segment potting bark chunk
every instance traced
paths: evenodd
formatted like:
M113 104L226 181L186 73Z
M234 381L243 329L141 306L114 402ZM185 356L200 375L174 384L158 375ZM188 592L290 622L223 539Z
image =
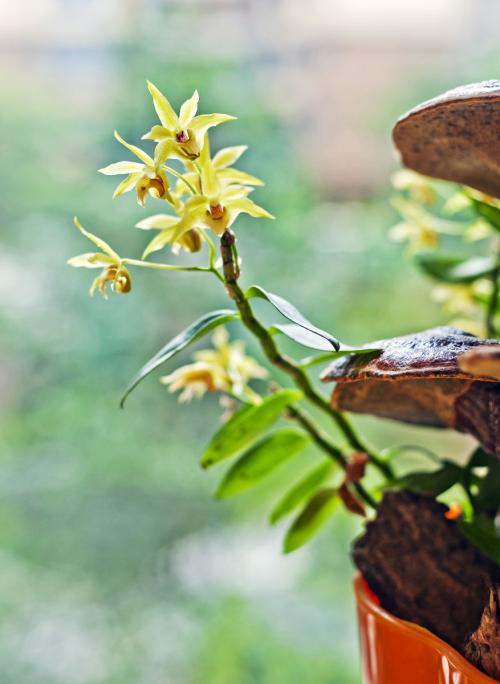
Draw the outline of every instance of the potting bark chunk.
M483 355L487 349L498 350L499 343L495 340L482 340L468 333L449 327L437 327L421 333L372 342L368 346L383 350L378 356L362 355L341 358L332 363L322 376L323 382L335 380L337 384L332 396L332 404L336 409L368 414L420 425L454 429L471 434L478 440L487 452L500 457L500 382L489 372L483 372L477 367L472 372L458 363L467 354L480 348Z
M445 518L447 508L431 497L400 491L386 491L378 510L376 519L368 523L364 534L355 541L352 554L354 562L383 607L396 616L423 626L456 648L461 650L467 636L477 628L487 601L489 587L492 583L492 565L463 536L456 522Z
M467 659L490 676L496 679L500 679L500 586L495 586L490 589L489 601L482 615L479 627L468 639L464 649L464 654Z
M494 346L481 346L464 353L459 357L458 361L459 369L477 376L488 376L493 379L500 380L500 345Z
M393 131L393 140L405 166L426 175L463 184L500 198L500 138L498 131L500 112L500 81L492 80L458 87L416 107L399 119Z

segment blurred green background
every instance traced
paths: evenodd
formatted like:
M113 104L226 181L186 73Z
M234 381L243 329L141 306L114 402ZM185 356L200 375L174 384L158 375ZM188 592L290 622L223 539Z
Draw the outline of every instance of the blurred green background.
M391 150L390 129L396 117L417 102L459 83L498 77L499 5L492 0L422 0L418 2L318 0L308 2L251 0L40 0L27 6L0 0L1 69L0 145L2 233L0 259L0 677L2 684L353 684L359 681L349 546L358 524L339 512L312 544L289 557L281 556L283 528L269 529L266 518L284 483L308 465L301 461L254 493L220 504L210 498L218 473L203 474L197 463L203 445L218 424L219 407L213 398L183 408L151 377L133 394L125 411L118 410L118 398L130 376L164 342L206 310L227 306L222 289L200 274L137 273L131 296L89 299L90 272L70 270L65 260L90 248L70 223L74 214L124 254L138 256L149 237L131 227L145 215L130 195L112 202L113 180L98 175L95 169L124 156L111 134L115 127L132 143L156 120L144 80L153 80L177 106L198 87L202 112L224 111L239 118L214 133L215 146L250 143L241 166L267 181L254 197L277 216L276 222L239 220L237 228L246 284L257 283L287 297L318 324L352 345L441 323L440 313L428 298L430 285L406 262L400 246L389 243L385 234L396 219L387 202L391 169L398 167ZM361 418L355 421L380 448L403 441L432 444L444 454L464 453L471 445L464 437ZM152 199L148 212L162 210Z

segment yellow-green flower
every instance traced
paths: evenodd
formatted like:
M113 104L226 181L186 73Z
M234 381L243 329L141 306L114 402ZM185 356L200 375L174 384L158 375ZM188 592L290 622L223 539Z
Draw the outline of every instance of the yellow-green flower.
M491 297L492 282L487 279L483 278L471 283L441 284L435 287L432 292L433 300L441 304L445 313L452 317L450 323L454 326L480 336L485 335L484 324L484 311L482 303Z
M90 289L90 293L92 296L97 288L101 295L106 298L106 288L108 283L114 291L120 293L128 293L131 289L131 276L128 270L123 264L121 259L117 253L103 240L84 229L77 218L75 217L74 222L79 231L98 247L102 251L91 253L86 253L69 259L67 263L73 267L94 268L102 268L101 274L94 279Z
M161 231L156 238L156 247L151 242L146 253L146 255L161 248L167 244L172 244L172 252L177 253L182 249L190 253L200 251L203 240L202 232L196 228L189 229L174 240L174 236L179 222L179 217L165 214L157 214L142 220L135 227L146 230L153 229L157 229Z
M176 223L172 222L153 239L146 248L143 258L170 243L174 244L179 242L183 235L194 229L210 229L218 236L222 235L234 222L240 213L244 213L257 218L274 218L271 214L248 198L250 188L244 185L230 184L225 184L220 181L218 173L210 156L210 147L207 136L198 163L200 179L200 189L201 193L190 196L185 203L182 210L178 211L180 218Z
M441 234L454 235L460 234L462 228L454 222L445 220L435 216L416 203L401 197L393 197L392 204L401 215L403 220L394 226L389 233L391 240L408 242L410 251L415 252L432 249L438 246Z
M160 381L169 386L169 391L173 393L179 390L183 390L178 398L181 403L190 401L194 398L200 398L207 392L221 391L226 392L230 390L223 372L205 363L198 362L181 367L169 375L161 378Z
M225 328L221 327L215 331L212 339L213 349L202 350L194 354L194 358L199 362L206 363L214 367L223 369L226 374L232 393L239 396L243 395L250 380L255 379L265 379L268 375L267 371L263 368L251 357L245 354L245 347L242 341L229 342L229 336Z
M174 202L170 194L168 180L164 168L164 162L168 155L168 150L165 146L161 149L157 146L154 159L145 152L136 146L128 143L115 130L114 135L117 140L140 159L142 163L131 161L122 161L111 164L99 170L100 173L107 175L117 175L126 174L126 178L118 185L112 197L117 197L131 190L135 187L139 204L144 206L147 195L150 194L155 197Z
M245 355L243 342L237 341L229 344L227 331L223 328L219 328L213 336L213 342L214 348L200 351L194 354L194 363L181 367L169 375L161 378L162 383L168 385L171 393L182 389L179 401L183 402L200 397L207 392L213 392L217 391L256 401L257 396L248 386L249 381L253 379L266 379L267 371L258 365L254 359Z
M148 81L147 83L149 91L153 99L153 103L162 125L154 125L151 130L143 136L143 139L149 139L159 142L161 150L165 145L169 156L175 156L181 159L195 159L199 156L203 143L204 136L207 130L212 127L228 121L235 120L233 116L218 113L196 116L199 98L197 90L193 96L182 104L178 116L168 100L155 85Z

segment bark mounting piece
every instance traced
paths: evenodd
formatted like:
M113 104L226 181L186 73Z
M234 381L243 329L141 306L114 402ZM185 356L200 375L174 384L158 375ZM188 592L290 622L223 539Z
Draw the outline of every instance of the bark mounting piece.
M353 560L384 608L398 617L421 625L461 651L466 637L477 628L487 601L493 573L492 564L464 538L456 522L445 518L447 508L433 498L402 491L389 490L385 492L375 519L367 524L365 533L356 540L353 549Z
M459 368L463 371L478 376L487 376L500 381L500 344L496 346L481 346L475 349L472 349L459 357L458 362Z
M500 80L491 80L458 87L419 105L401 117L393 128L393 141L405 166L425 175L466 185L498 198L500 194L500 138L499 131L500 109Z
M500 586L490 587L489 601L484 610L479 626L476 631L469 636L464 647L464 655L468 660L491 677L500 680Z
M323 381L335 381L337 384L332 395L332 404L335 409L368 414L420 425L453 429L470 434L476 438L487 452L500 458L500 382L494 377L475 368L473 372L464 368L460 359L476 350L499 349L498 340L483 340L463 331L449 327L438 327L420 333L378 341L366 346L383 350L376 358L362 355L341 358L332 363L321 376Z

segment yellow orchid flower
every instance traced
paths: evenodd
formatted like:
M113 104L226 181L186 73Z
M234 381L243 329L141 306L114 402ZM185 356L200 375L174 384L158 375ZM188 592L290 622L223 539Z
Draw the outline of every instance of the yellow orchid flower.
M243 343L239 342L230 343L227 331L223 328L218 328L212 339L214 348L200 351L194 354L194 363L181 367L169 375L161 378L161 382L169 386L169 392L183 390L179 398L181 402L189 401L194 398L200 398L204 393L218 391L254 400L258 397L248 386L248 382L252 379L265 379L268 375L266 370L258 365L254 359L245 355Z
M178 401L182 403L191 401L194 398L200 398L207 392L221 391L226 392L230 390L223 372L207 364L199 362L183 366L167 376L163 376L159 381L168 386L171 393L182 390Z
M192 228L181 235L173 241L173 237L180 219L176 216L164 214L156 214L140 221L135 227L146 230L157 229L161 231L155 239L156 242L150 244L148 254L161 248L166 244L172 244L172 252L177 253L182 249L188 252L196 252L200 251L202 245L203 239L201 232L196 228Z
M248 382L253 379L265 379L269 376L267 370L260 366L253 358L246 355L244 342L238 341L229 344L229 336L227 330L223 327L219 327L212 336L213 349L201 350L193 355L196 361L209 364L215 367L224 369L232 392L238 396L244 395Z
M269 212L255 203L247 197L250 190L248 186L232 184L224 185L220 180L218 173L210 156L210 148L207 135L198 163L200 194L193 195L186 201L182 209L178 211L180 218L177 223L169 225L156 236L146 248L143 258L170 243L175 244L186 233L194 229L211 229L216 235L221 236L234 222L242 212L256 218L274 218Z
M106 288L109 283L114 291L120 293L128 293L131 289L131 276L127 268L124 266L120 257L105 241L84 229L76 216L74 220L75 225L80 232L98 247L102 251L93 253L86 253L69 259L67 263L73 267L94 268L102 268L102 272L93 282L90 289L90 293L92 296L97 288L101 295L106 298Z
M168 151L168 156L173 156L183 159L196 159L200 153L206 131L210 128L228 121L235 120L236 117L218 113L196 116L199 97L197 90L191 97L182 104L178 116L168 100L155 85L148 81L147 85L155 108L162 125L156 125L147 133L142 138L157 141L163 154L164 145Z
M138 147L128 143L115 131L115 138L131 152L140 159L142 163L131 161L122 161L111 164L98 170L105 175L117 175L126 174L126 178L118 185L112 197L117 197L131 190L135 187L139 204L144 207L147 195L150 194L157 198L165 199L171 203L176 204L169 191L169 184L163 164L168 155L168 148L156 149L154 159Z
M438 246L441 234L452 235L457 235L461 233L461 227L454 222L439 218L430 213L417 203L398 196L391 200L392 205L401 215L403 220L394 226L389 233L391 239L398 241L407 241L411 252L417 252L423 249L431 249Z

